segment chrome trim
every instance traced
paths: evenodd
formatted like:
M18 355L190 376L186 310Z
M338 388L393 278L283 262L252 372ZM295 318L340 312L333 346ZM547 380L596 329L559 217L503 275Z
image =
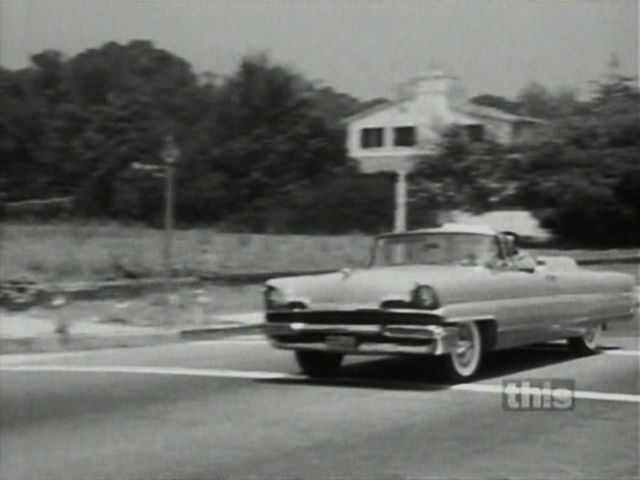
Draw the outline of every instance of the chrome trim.
M324 342L279 342L271 339L271 345L279 349L292 350L301 350L328 351L345 354L366 355L410 354L414 355L437 354L435 344L433 343L422 345L403 345L389 342L385 343L362 342L353 350L338 350L328 348Z
M417 325L388 325L383 330L383 335L390 338L435 339L445 336L449 330L456 327L443 327L436 325L429 325L425 326Z
M458 328L454 326L426 325L390 325L386 326L368 325L342 325L308 324L301 322L291 323L267 323L264 330L274 347L293 350L312 350L331 351L352 354L391 354L398 353L421 354L433 354L438 355L455 351L458 339ZM305 333L337 334L356 337L356 349L337 350L326 345L324 341L304 342L286 342L278 341L274 336L293 337ZM365 336L374 334L388 338L389 342L379 342L368 340ZM411 344L404 344L402 340L423 340L419 345ZM364 339L358 336L365 335Z
M311 324L300 322L294 322L290 323L265 323L265 331L267 334L280 335L294 335L300 333L312 333L363 334L381 334L381 327L377 325L343 325L321 324Z
M382 308L377 304L344 304L340 305L321 303L314 303L313 308L290 310L283 309L281 310L269 310L265 313L284 313L293 311L297 314L301 315L327 313L363 312L361 311L371 312L376 314L381 313L396 313L410 315L424 315L442 317L444 316L444 310L442 307L434 309L414 308ZM304 303L301 296L300 299L291 299L286 303L299 302Z
M312 305L308 310L301 310L300 313L315 313L324 311L331 312L346 312L362 310L373 311L379 308L377 303L343 303L321 302L310 302L306 305Z
M449 317L445 320L448 322L455 323L459 323L477 321L486 321L491 320L495 321L496 319L494 315L470 315L472 316L467 316Z

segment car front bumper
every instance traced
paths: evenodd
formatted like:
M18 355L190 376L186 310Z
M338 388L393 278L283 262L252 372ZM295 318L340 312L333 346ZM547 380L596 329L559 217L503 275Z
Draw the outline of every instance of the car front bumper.
M280 349L325 351L344 354L367 355L391 355L400 354L423 355L437 355L454 352L458 341L458 330L456 326L434 325L398 325L392 324L378 325L323 324L302 322L280 323L267 322L265 326L265 333L273 346Z

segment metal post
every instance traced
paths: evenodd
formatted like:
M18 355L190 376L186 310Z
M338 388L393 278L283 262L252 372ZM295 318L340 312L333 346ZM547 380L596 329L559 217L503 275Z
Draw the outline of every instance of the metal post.
M395 195L395 204L394 227L394 231L398 232L406 230L407 226L407 172L399 170L396 172Z
M165 229L163 255L165 276L168 285L169 287L172 277L172 242L173 220L173 203L174 189L173 184L174 168L172 164L168 163L165 166Z
M164 316L165 324L171 323L171 310L172 274L173 267L172 254L172 238L174 218L174 170L175 164L178 160L180 152L171 136L167 136L161 155L165 166L165 229L163 243L163 253L165 284L166 304L164 311Z

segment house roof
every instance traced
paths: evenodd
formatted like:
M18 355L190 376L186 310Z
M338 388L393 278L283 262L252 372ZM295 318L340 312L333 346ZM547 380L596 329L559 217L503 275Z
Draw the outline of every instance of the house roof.
M344 124L349 123L360 118L363 118L396 105L398 105L404 101L388 101L373 106L365 109L361 111L341 119L339 123Z
M546 123L539 119L523 116L513 114L494 108L472 104L468 102L461 106L452 107L451 109L457 122L464 125L474 123L475 120L485 118L505 121L515 123L532 123L541 124ZM351 115L342 119L340 124L346 124L351 122L397 106L410 101L410 99L404 99L393 101L387 101Z
M457 110L468 115L478 117L495 119L513 122L532 123L542 124L545 121L531 117L512 114L495 108L477 105L471 103L467 103L463 106L452 109Z

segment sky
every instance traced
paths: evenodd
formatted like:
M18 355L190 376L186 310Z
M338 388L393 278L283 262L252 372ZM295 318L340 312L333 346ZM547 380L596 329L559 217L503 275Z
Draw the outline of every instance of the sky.
M232 73L243 54L266 51L274 61L288 65L307 77L362 99L393 95L395 86L436 66L461 78L469 95L487 93L512 97L528 83L537 82L553 89L563 86L576 87L584 96L589 90L589 81L601 78L613 53L617 56L621 73L637 75L639 66L639 0L558 0L376 1L372 0L332 1L248 1L144 0L0 0L0 66L13 69L28 65L30 55L46 49L56 49L70 56L110 41L126 43L134 39L145 39L189 61L195 72Z

